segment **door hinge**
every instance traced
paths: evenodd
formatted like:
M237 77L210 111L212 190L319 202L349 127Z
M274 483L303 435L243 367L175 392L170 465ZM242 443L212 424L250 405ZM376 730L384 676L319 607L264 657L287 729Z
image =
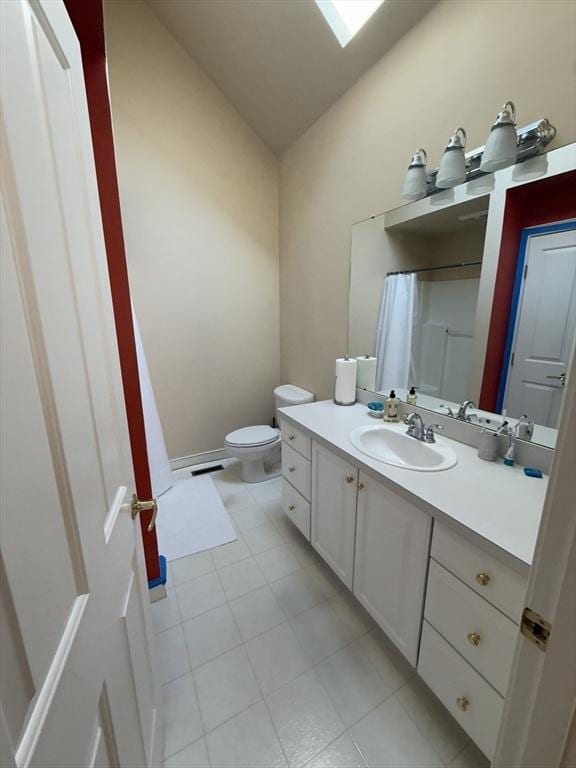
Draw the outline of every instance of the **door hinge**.
M537 613L530 608L526 607L523 612L521 626L521 633L542 651L546 651L550 634L552 629L552 625Z
M512 352L510 363L511 368L514 364L515 358L515 352Z
M527 262L524 266L523 275L523 279L526 279L528 271L528 265Z

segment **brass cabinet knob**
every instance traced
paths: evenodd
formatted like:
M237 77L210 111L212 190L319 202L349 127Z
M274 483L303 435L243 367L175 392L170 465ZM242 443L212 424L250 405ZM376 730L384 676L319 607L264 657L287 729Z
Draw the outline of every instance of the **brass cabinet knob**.
M476 576L476 580L479 585L483 586L487 586L490 580L490 576L486 573L482 572L483 573L478 573Z
M289 467L288 466L289 472L293 472L295 471L295 467L294 466L290 466Z
M295 509L295 505L289 505L288 509L290 510L288 511L294 511Z
M470 704L469 700L464 696L460 696L462 697L458 697L456 701L457 705L461 711L465 712L469 709L470 705Z
M358 490L362 491L365 487L364 483L360 482L359 482L357 486Z
M295 435L292 434L288 436L289 441L291 441L295 440Z
M354 481L354 477L352 476L347 476L346 478L346 482L349 484L353 483Z
M478 647L480 643L481 639L481 637L479 633L475 632L470 632L472 633L468 633L467 638L471 645Z

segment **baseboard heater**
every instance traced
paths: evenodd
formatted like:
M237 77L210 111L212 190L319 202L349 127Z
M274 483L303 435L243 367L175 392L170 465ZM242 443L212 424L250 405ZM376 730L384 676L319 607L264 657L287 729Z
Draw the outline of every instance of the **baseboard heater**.
M216 472L224 469L222 464L212 466L203 468L191 471L191 475L194 477L208 473Z

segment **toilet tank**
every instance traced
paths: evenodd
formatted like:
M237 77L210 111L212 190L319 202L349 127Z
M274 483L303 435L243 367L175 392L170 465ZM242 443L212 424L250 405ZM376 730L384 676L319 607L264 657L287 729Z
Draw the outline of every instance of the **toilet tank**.
M281 420L278 413L279 408L314 402L315 398L314 394L306 390L291 384L278 386L274 391L277 423L280 424Z

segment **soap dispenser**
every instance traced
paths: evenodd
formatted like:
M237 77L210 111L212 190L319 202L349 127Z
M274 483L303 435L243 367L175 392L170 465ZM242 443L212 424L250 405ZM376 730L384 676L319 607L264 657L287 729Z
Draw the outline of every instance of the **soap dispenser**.
M412 406L416 405L417 401L416 387L412 386L409 391L407 396L406 399L407 404L412 405Z
M398 399L394 390L391 390L389 397L386 401L384 411L383 420L387 422L398 422Z

